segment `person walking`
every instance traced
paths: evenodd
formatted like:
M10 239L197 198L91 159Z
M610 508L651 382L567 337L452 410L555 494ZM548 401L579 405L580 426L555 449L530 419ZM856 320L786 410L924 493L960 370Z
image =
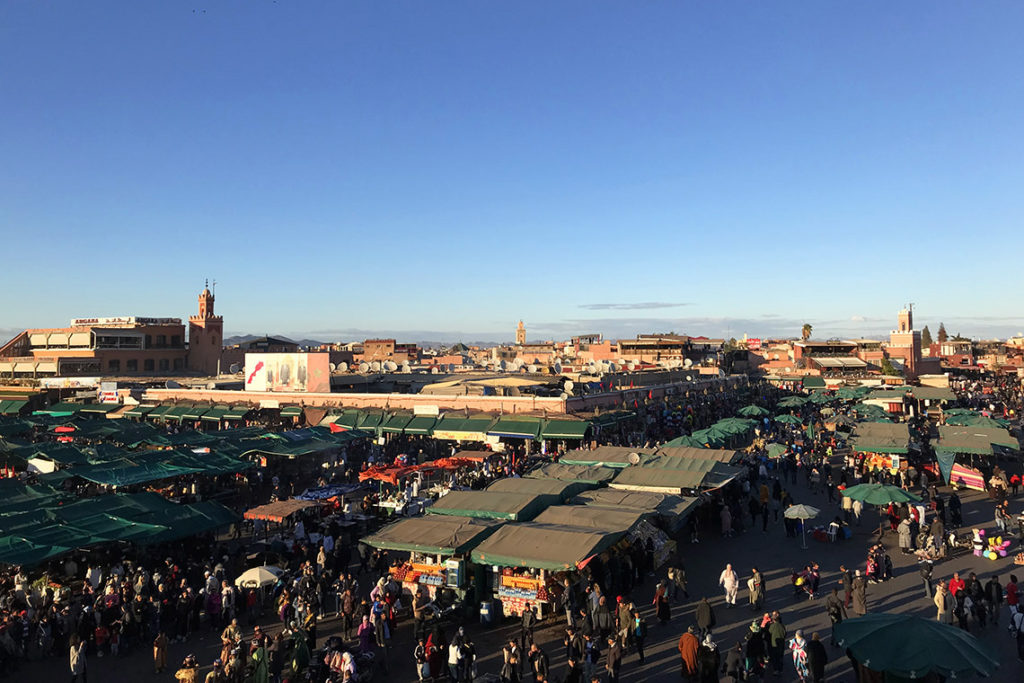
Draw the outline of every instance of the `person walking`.
M753 567L751 577L747 580L747 585L749 593L749 603L752 611L758 611L763 603L764 599L764 580L762 575L759 571L757 567Z
M622 648L617 638L610 635L607 639L608 647L606 653L606 664L605 666L608 678L608 683L618 683L622 659Z
M1003 588L999 581L998 575L993 575L985 585L984 590L987 604L993 624L998 625L999 612L1004 601Z
M703 597L696 607L695 614L696 623L699 629L699 635L702 638L711 633L716 624L716 618L712 607L706 597Z
M799 680L803 683L807 681L809 677L809 673L807 657L807 641L804 639L802 630L798 630L794 633L794 638L789 641L789 648L792 654L793 664Z
M784 649L786 642L786 629L783 623L779 612L776 611L771 614L771 621L768 627L768 634L769 656L775 675L781 675L783 668L783 659Z
M685 681L690 681L696 676L698 669L698 661L697 659L700 643L694 632L694 627L690 626L685 633L681 636L677 646L680 654L681 662L681 674Z
M933 562L929 560L923 560L919 568L919 571L922 581L926 599L932 599L932 586Z
M644 645L647 635L647 624L645 619L635 608L632 612L632 627L633 641L637 651L640 665L645 663Z
M831 643L832 647L837 647L838 643L835 634L835 626L843 621L848 615L843 601L839 598L837 588L832 588L830 595L826 598L825 605L832 626Z
M725 601L728 608L735 606L739 585L739 580L737 574L732 568L731 564L727 564L725 568L720 575L719 580L719 585L725 589Z
M821 683L824 681L825 671L828 661L828 655L824 646L820 641L818 633L814 632L811 638L807 645L807 664L810 676L811 683Z
M160 631L155 638L153 642L153 651L154 673L158 674L163 672L167 664L167 655L168 641L164 632Z
M856 571L852 586L853 608L854 613L860 616L867 614L866 599L866 591L867 581L858 568Z
M85 652L87 644L80 638L78 634L72 634L69 643L69 665L72 683L76 683L81 679L82 683L86 683L87 679L86 667L87 665Z
M698 679L700 683L718 683L719 679L719 667L721 663L721 658L716 644L712 639L710 635L706 636L698 649Z
M843 565L840 565L840 579L844 592L844 605L847 609L851 606L852 598L853 576L852 572Z
M949 594L948 590L944 584L941 583L937 585L933 601L937 610L935 619L941 623L948 624L953 624L953 614L955 599Z

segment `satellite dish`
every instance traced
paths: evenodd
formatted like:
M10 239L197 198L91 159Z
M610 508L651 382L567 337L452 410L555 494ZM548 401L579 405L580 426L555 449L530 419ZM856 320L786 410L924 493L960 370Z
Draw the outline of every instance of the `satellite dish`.
M329 363L329 368L332 373L337 371L337 367L335 363Z
M449 363L447 366L447 370L450 374L454 372L456 367L455 364L453 364Z
M364 374L368 372L370 368L370 365L366 362L365 361L360 363L359 368L359 372Z
M514 397L522 396L518 387L511 387L507 389L507 395Z
M236 374L240 372L242 368L239 363L234 363L229 366L229 374Z
M408 362L404 362L401 367L401 372L406 374L411 373L411 367L409 363Z
M538 368L536 365L532 364L528 366L528 372L532 374L538 372Z
M628 460L631 465L638 465L640 462L640 457L639 453L633 452L628 455Z
M507 364L505 360L500 360L497 365L498 365L499 370L503 372L507 369Z
M687 369L691 367L693 363L691 359L687 358L683 361L683 367Z
M381 363L378 361L372 361L370 365L371 371L375 373L379 373L381 369Z
M569 398L569 394L565 392L562 392L560 395L560 399L565 400Z
M430 370L431 374L439 374L439 369L437 366L433 366Z
M338 366L338 371L344 373L348 371L349 367L347 362L341 362Z
M387 361L384 365L384 369L389 372L393 372L397 370L399 366L393 361Z
M165 383L165 388L170 389L178 389L183 388L181 384L173 380L167 380Z
M685 380L689 382L692 381L692 377L691 375L687 375Z
M562 374L562 366L560 362L556 361L554 365L554 370L555 374Z
M567 392L571 393L573 390L575 386L574 382L571 380L567 380L564 384L563 388Z
M216 390L217 388L217 383L213 381L207 383L206 388L209 390Z
M631 361L626 364L626 367L627 371L631 372L635 370L636 366L634 365L636 364Z

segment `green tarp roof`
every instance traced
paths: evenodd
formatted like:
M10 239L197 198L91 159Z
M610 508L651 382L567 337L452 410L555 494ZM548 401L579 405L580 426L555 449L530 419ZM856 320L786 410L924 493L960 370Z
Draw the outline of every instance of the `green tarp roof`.
M227 412L223 416L224 419L242 419L253 409L249 406L245 405L238 405L236 406L230 406Z
M63 415L70 415L79 411L84 405L78 403L62 402L34 412L38 414Z
M575 569L584 561L612 546L623 536L624 532L611 532L559 525L529 523L505 524L472 551L472 561L485 565L524 567L549 570Z
M280 413L281 417L297 417L302 415L302 408L297 406L288 406L281 408Z
M580 494L570 501L574 504L581 504L590 507L605 507L615 509L624 509L653 512L669 520L676 519L681 524L701 500L696 497L685 497L677 495L648 492L631 491L615 489L601 489Z
M586 433L590 426L589 421L563 420L549 420L544 423L540 433L541 437L547 439L581 439L585 438Z
M803 378L802 384L805 389L818 388L826 388L826 381L821 377L816 375L808 375Z
M27 404L27 400L23 399L17 399L13 400L8 399L4 400L0 400L0 415L9 415L18 414Z
M563 502L576 495L592 487L592 485L577 482L554 479L526 478L515 477L499 479L490 484L485 491L551 495L557 496Z
M182 413L181 418L189 420L199 420L206 412L213 407L209 404L197 404Z
M582 449L573 450L566 453L559 459L559 463L572 465L597 466L619 468L628 467L631 463L631 459L634 454L640 456L653 453L654 450L628 447L608 446L600 446L593 450Z
M851 448L858 452L866 452L894 454L903 454L908 452L909 446L909 432L906 424L898 424L875 422L865 422L857 425L850 439Z
M641 465L625 468L611 483L611 487L633 490L648 490L665 493L679 493L682 489L713 488L720 487L741 473L741 468L729 466L717 461L700 460L692 458L670 458L663 456L649 456Z
M219 422L225 415L231 411L230 406L219 405L213 407L202 415L201 419L204 421L212 421Z
M78 412L83 413L106 414L122 408L121 404L105 403L92 403L83 405Z
M539 523L588 528L605 531L627 531L653 512L622 508L621 509L594 507L583 505L559 505L550 507L541 513L534 521Z
M429 515L447 515L516 521L526 521L532 519L542 510L548 506L559 502L558 496L536 494L475 491L452 491L439 499L426 510Z
M385 414L381 412L369 411L361 415L360 421L358 427L360 429L370 431L374 431L378 429L385 418Z
M504 523L499 520L440 515L407 518L386 526L373 535L363 539L364 543L376 548L444 555L447 556L466 553L474 548Z
M139 404L124 412L124 416L129 417L143 417L150 413L158 407L156 406Z
M989 455L995 452L993 446L1016 451L1020 447L1017 439L1011 435L1006 429L986 427L956 426L939 426L938 431L938 438L934 445L936 451L952 453L975 454Z
M362 415L361 411L346 411L335 418L333 423L338 425L347 429L355 429L357 426Z
M542 422L540 418L536 418L522 417L518 418L506 417L500 417L488 430L488 435L502 437L527 439L536 440L539 436L541 426Z
M619 469L594 465L573 465L559 462L543 464L525 474L523 478L554 479L575 482L579 482L596 486L604 485L613 479L619 473Z
M670 457L685 458L691 458L701 460L714 460L728 464L737 459L738 455L736 451L723 449L714 449L685 446L670 446L666 444L657 449L656 454Z
M415 416L408 422L404 428L404 433L410 435L429 435L432 431L437 420L433 417L427 416Z

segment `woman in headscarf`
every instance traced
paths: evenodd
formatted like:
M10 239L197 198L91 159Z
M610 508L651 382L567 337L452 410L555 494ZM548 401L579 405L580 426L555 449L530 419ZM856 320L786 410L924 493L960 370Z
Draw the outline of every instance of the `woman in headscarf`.
M656 607L656 612L657 618L663 626L671 619L671 610L667 592L667 585L662 581L657 587L654 599L654 603Z
M744 665L748 678L755 676L760 677L764 669L764 665L767 654L766 644L761 624L757 619L751 623L748 633L745 637L745 658Z
M268 655L266 649L263 645L254 644L251 656L253 670L252 679L253 683L268 683L269 679L269 666Z
M359 627L357 633L361 652L373 652L376 645L374 627L370 622L369 616L365 615L362 618L362 622Z
M807 643L802 634L802 630L797 630L794 637L789 644L795 669L799 678L802 683L807 680L809 673L807 661Z
M698 675L700 683L718 683L719 679L720 654L718 652L716 643L711 639L711 635L707 634L699 647L697 655Z

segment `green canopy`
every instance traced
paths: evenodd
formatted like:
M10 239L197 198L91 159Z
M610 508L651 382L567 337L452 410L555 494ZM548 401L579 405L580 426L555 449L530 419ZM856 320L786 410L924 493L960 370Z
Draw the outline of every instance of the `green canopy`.
M536 523L549 524L588 528L606 531L628 531L638 524L643 519L654 514L649 511L622 508L620 509L596 507L584 505L555 505L544 511L535 519Z
M182 420L199 420L207 412L212 409L212 404L196 404L181 414Z
M762 407L755 405L748 405L738 411L738 414L745 417L754 418L760 418L769 415L769 411Z
M499 520L440 515L429 515L404 519L388 525L363 540L369 546L382 549L425 553L448 556L465 553L473 549L500 527L504 522Z
M938 438L934 443L935 451L944 452L986 455L993 455L996 447L1011 450L1019 450L1019 442L1006 429L978 426L974 427L956 426L941 426L937 428Z
M768 457L772 458L776 458L781 456L785 454L788 449L788 447L782 444L775 443L771 443L767 445L767 453Z
M452 515L456 516L517 521L526 521L532 519L546 507L559 502L559 497L555 495L485 491L451 491L439 499L426 510L429 515Z
M567 452L559 460L560 464L619 468L628 467L638 456L652 453L652 451L637 448L614 446L600 446L595 449L578 449Z
M662 447L674 447L679 446L688 447L703 448L707 447L705 442L703 442L694 436L684 435L668 441Z
M16 415L20 413L23 408L27 405L27 399L0 399L0 415Z
M796 416L787 414L783 414L778 416L774 418L777 423L789 424L790 425L799 426L803 424L802 420Z
M222 405L218 405L213 407L202 415L201 418L203 421L220 422L231 410L230 406Z
M436 417L428 416L414 416L407 424L404 429L404 433L408 435L427 435L431 434L437 421Z
M50 407L35 411L35 414L46 414L56 416L69 416L77 412L83 408L85 404L65 402L61 402Z
M808 375L803 377L802 383L803 389L824 389L827 385L824 379L818 375Z
M147 415L157 408L157 406L139 404L124 412L124 417L143 417Z
M757 423L752 420L737 418L725 418L712 425L711 429L716 429L722 432L732 435L744 434L753 430Z
M695 441L705 447L714 448L719 448L725 446L731 434L725 433L720 430L712 428L707 429L695 431L691 436Z
M302 415L302 408L297 406L286 406L280 409L280 417L297 417Z
M358 429L367 431L376 432L384 420L385 415L383 412L373 411L363 413L358 425Z
M68 552L71 548L48 546L34 543L18 536L0 536L0 563L15 566L35 566L50 558Z
M576 569L592 557L612 546L624 535L625 531L608 531L568 526L527 522L504 525L474 549L471 556L474 562L484 565L523 567L556 571Z
M590 422L586 421L572 420L554 420L548 420L544 423L540 433L541 438L548 439L569 439L580 440L584 439L588 429L590 428Z
M842 495L854 500L858 500L871 505L886 505L891 502L898 503L921 502L919 497L900 488L895 486L879 484L859 484L843 490Z
M485 490L491 492L504 492L540 495L557 496L561 503L576 495L594 486L588 484L566 480L519 477L499 479L490 484Z
M850 444L854 451L861 452L896 454L906 454L909 449L909 431L907 425L902 423L895 424L876 422L866 422L857 425L850 439Z
M356 428L362 415L361 411L355 410L347 410L334 419L334 423L340 427L351 430Z
M959 426L982 427L1002 429L1008 425L1008 421L994 419L986 416L980 415L954 415L946 419L946 424L952 426Z
M903 679L927 679L931 673L949 680L966 678L972 675L991 676L999 667L999 655L992 645L959 628L930 619L911 615L880 612L842 621L834 626L834 635L841 649L849 652L856 661L872 671Z
M789 396L779 401L777 406L781 408L798 408L803 406L807 402L806 398L798 396Z
M609 483L618 473L620 469L595 465L575 465L560 462L544 464L525 474L523 478L550 479L582 483L594 486L599 486Z
M233 406L229 406L227 412L223 415L223 419L243 419L253 408L247 405L237 405Z
M522 418L502 417L493 425L488 430L488 435L493 436L534 440L538 440L542 421L538 418Z

